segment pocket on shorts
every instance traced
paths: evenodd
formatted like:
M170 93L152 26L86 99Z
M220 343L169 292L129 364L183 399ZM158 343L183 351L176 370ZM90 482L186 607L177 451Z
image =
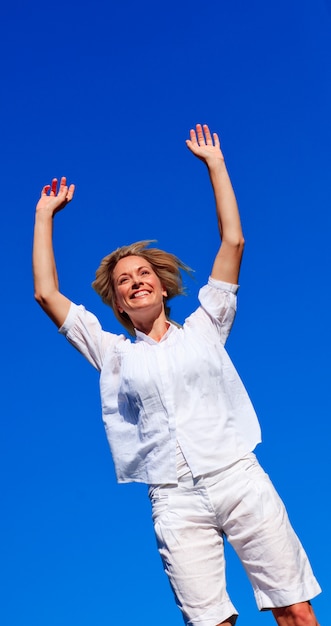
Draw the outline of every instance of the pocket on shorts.
M269 482L270 482L269 476L260 464L256 457L255 453L249 453L240 461L244 463L244 469L247 474L254 473L259 476L260 479L264 479Z
M255 495L255 514L259 511L264 519L273 518L279 513L280 509L284 506L270 478L258 461L254 454L245 459L246 463L244 467L251 489L249 502L254 503L254 493Z
M163 515L167 512L168 508L168 504L169 498L168 492L161 486L150 486L148 493L151 502L152 508L152 517L154 525L161 517Z

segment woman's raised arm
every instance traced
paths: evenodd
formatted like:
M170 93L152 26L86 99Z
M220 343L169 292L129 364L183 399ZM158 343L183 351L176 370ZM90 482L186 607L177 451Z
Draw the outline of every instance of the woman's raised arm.
M66 178L62 177L60 182L59 191L57 179L53 179L51 185L46 185L42 190L41 197L36 207L33 249L33 271L35 299L47 314L58 327L62 325L68 313L70 305L70 300L60 293L53 247L53 219L56 213L61 210L72 200L74 192L74 185L67 186Z
M206 164L214 192L217 216L221 240L221 246L216 256L212 270L211 276L216 279L235 284L238 282L240 266L244 247L244 240L236 198L220 147L220 142L217 133L211 134L208 126L197 124L195 129L190 130L190 139L185 141L191 152Z

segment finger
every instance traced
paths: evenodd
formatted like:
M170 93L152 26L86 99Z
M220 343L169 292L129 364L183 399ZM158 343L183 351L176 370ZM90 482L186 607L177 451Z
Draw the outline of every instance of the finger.
M190 140L192 143L196 143L197 144L198 142L195 130L193 129L191 129L190 132Z
M199 145L205 145L205 138L203 132L203 130L201 124L197 124L196 127L196 132L198 140Z
M203 129L205 136L207 145L213 145L213 141L212 138L208 125L204 124L206 125L203 125Z
M68 186L67 187L66 177L61 177L60 182L59 190L58 192L58 196L65 198L65 200L67 200Z
M42 189L41 196L46 196L49 191L51 187L50 185L45 185Z
M217 133L213 133L213 138L215 147L220 148L220 141Z
M186 142L186 145L190 151L194 152L194 148L193 143L190 139L188 139L184 142Z
M56 178L55 177L52 181L50 191L50 196L55 196L56 194L57 188L57 184L58 182Z
M67 202L70 202L72 200L74 193L75 189L75 185L73 184L71 184L67 192L66 198Z

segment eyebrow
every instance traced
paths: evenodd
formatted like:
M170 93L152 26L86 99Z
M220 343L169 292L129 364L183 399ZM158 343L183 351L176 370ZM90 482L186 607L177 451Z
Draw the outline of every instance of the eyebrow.
M142 269L146 269L150 271L151 271L151 268L148 266L144 265L137 267L137 271L141 271ZM116 280L119 280L121 277L126 276L127 276L131 273L129 272L123 272L118 276Z

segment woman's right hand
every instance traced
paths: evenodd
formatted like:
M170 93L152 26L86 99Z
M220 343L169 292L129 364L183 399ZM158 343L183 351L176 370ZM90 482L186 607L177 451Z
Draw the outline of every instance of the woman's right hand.
M45 185L42 190L40 199L37 204L36 209L37 213L49 213L53 216L59 211L63 209L72 199L74 194L75 185L71 184L69 187L67 186L66 177L62 177L60 180L59 190L58 187L58 181L55 177L49 185Z

